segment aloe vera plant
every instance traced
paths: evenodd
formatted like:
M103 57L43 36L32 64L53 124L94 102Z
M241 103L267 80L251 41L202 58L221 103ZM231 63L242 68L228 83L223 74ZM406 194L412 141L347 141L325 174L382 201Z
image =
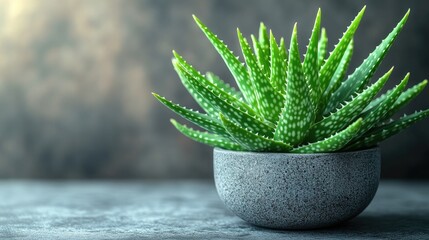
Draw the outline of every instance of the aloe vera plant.
M178 105L157 94L152 93L159 101L176 113L206 131L194 130L171 119L172 124L182 133L193 140L216 147L232 150L243 151L310 153L361 149L371 147L429 115L429 109L404 116L396 120L390 119L394 114L418 95L427 84L427 80L405 90L409 78L409 74L394 88L376 98L388 80L393 68L371 84L370 80L392 44L408 19L409 10L388 35L350 75L346 76L347 69L353 52L353 37L365 12L365 6L353 20L330 54L326 57L327 41L326 30L321 27L321 10L318 11L304 58L302 59L298 48L297 25L294 26L287 53L283 37L279 40L261 23L258 37L251 35L252 45L237 28L238 37L245 63L241 62L213 32L194 16L196 23L220 55L237 83L239 91L211 73L203 75L183 59L178 53L174 52L173 65L183 84L205 113L201 113Z

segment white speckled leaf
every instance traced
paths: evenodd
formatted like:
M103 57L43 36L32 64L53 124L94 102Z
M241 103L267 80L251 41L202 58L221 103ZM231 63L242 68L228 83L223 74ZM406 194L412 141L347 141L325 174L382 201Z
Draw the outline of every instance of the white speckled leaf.
M267 30L264 24L261 22L259 30L259 36L258 40L252 33L251 37L253 45L253 47L257 60L258 63L261 69L264 73L265 75L269 76L270 72L270 68L269 70L270 65L269 61L270 53L270 47L269 45L270 43L266 41L267 34Z
M195 124L202 128L206 129L208 131L225 137L229 137L229 133L225 129L218 119L215 119L206 115L186 108L174 103L159 95L153 92L153 96L159 101L174 112L182 117Z
M218 135L205 132L198 131L191 128L189 128L184 125L180 124L173 119L171 119L171 122L176 128L178 130L183 134L193 140L210 146L222 148L224 149L240 151L244 150L240 145L232 141L231 140Z
M183 85L194 99L206 113L213 117L217 117L219 113L216 108L214 108L210 102L206 99L201 97L195 90L191 85L185 76L182 74L180 69L178 68L179 64L177 60L175 59L172 60L173 66L179 77Z
M313 106L316 111L318 104L319 98L321 94L321 90L319 85L318 72L319 74L318 61L318 44L320 32L321 11L319 7L314 25L310 39L305 56L303 64L303 68L305 77L310 88L310 94Z
M216 86L208 80L190 65L178 54L174 51L173 52L175 57L177 61L180 65L179 70L181 69L186 72L195 79L203 85L208 88L212 91L217 95L222 97L223 98L228 101L236 107L248 113L253 116L256 116L256 113L252 107L241 101L240 101L232 95Z
M284 38L282 37L280 40L279 49L280 59L284 59L282 62L282 67L281 65L282 70L281 70L284 75L284 84L280 85L279 91L284 95L286 90L287 80L287 73L288 61L288 57L287 50L286 50Z
M263 72L264 70L265 72L264 65L265 65L267 60L263 58L265 58L265 54L257 38L252 34L251 36L253 47L257 60L257 61L259 65Z
M337 151L344 147L356 134L362 126L362 119L359 119L343 130L339 132L334 135L323 140L296 148L290 151L296 153L315 153L332 152Z
M236 81L239 88L247 102L251 105L257 108L257 105L255 93L256 92L251 83L249 75L244 65L238 59L217 36L206 27L198 18L194 16L195 21L200 28L215 48L221 56L224 61L231 72Z
M426 79L418 84L414 85L414 86L409 88L405 91L404 91L390 108L389 112L387 113L382 121L384 121L391 118L397 111L407 104L417 96L420 94L427 84L428 82ZM391 89L384 94L371 102L366 109L365 109L363 114L366 114L376 108L379 104L385 100L388 95L393 91Z
M283 37L280 40L279 48L280 58L285 60L284 61L283 68L285 69L286 75L287 73L288 58L288 54L285 46L285 41Z
M410 88L403 92L395 102L390 108L388 112L385 116L383 120L389 119L401 108L407 104L412 100L418 95L420 94L427 84L428 80L425 80L420 83Z
M239 61L232 51L198 19L194 16L195 21L223 59L236 81L241 91L238 91L212 73L207 73L205 77L174 51L173 65L185 87L207 114L180 106L154 93L155 98L180 116L209 132L203 132L189 128L172 120L173 125L181 132L192 139L209 145L234 150L310 153L338 151L344 149L351 150L370 147L404 129L413 123L429 115L429 109L387 123L383 123L402 107L416 97L427 84L427 80L403 92L408 81L409 75L404 78L400 84L375 100L373 99L383 87L391 74L392 69L370 86L366 86L407 20L409 10L389 34L362 63L354 72L345 79L345 75L353 53L353 38L365 11L365 6L351 23L327 59L326 57L327 39L325 28L321 30L321 10L318 11L303 62L301 62L297 38L297 28L295 23L288 55L282 38L279 45L272 33L268 34L265 25L261 22L258 39L252 35L254 52L237 28L239 41L247 65Z
M391 32L362 63L341 85L338 89L332 96L328 105L328 107L331 106L336 107L345 100L349 99L352 94L359 91L365 87L369 80L373 75L375 71L383 59L396 37L402 29L407 20L409 13L409 9L406 14Z
M319 76L320 86L323 93L328 86L331 79L335 72L335 71L340 63L341 59L344 54L358 27L366 8L365 6L358 14L352 22L337 45L335 47L333 51L328 58L325 63L322 67L320 71Z
M383 119L388 112L390 108L395 102L401 94L407 83L409 78L409 74L408 73L398 86L393 89L390 94L386 97L384 101L380 103L377 107L370 112L363 118L363 125L356 135L355 139L357 139L369 130Z
M326 29L322 27L321 34L318 44L318 69L320 69L325 62L325 59L327 51L328 38L326 33Z
M273 87L275 90L283 95L285 93L286 83L286 77L287 65L286 58L285 60L286 55L281 53L280 47L277 44L274 36L271 31L270 34L270 54L271 52L270 59L270 82ZM283 44L284 46L284 42L283 40Z
M269 70L270 65L269 61L270 53L270 44L269 37L268 35L266 26L261 22L260 24L258 40L260 49L262 52L258 54L258 61L263 71L266 76L269 76L270 72L270 68Z
M274 139L280 141L293 145L299 145L305 137L311 124L314 122L314 113L307 84L305 78L300 59L297 38L297 28L295 24L291 39L289 54L285 105L275 130Z
M249 151L253 151L257 152L261 151L278 152L288 152L292 148L290 145L262 136L255 134L237 125L231 121L221 114L220 118L223 124L226 129L235 140L244 148Z
M354 43L353 39L352 39L349 44L331 80L327 88L323 94L320 100L320 105L319 112L324 114L325 115L329 114L333 109L327 107L329 100L332 95L334 91L336 91L341 84L342 80L343 81L353 53Z
M262 121L263 120L251 115L247 112L228 101L223 95L219 95L206 85L205 85L198 81L186 72L182 72L188 79L188 80L193 87L202 97L206 99L220 112L221 112L230 119L234 120L238 124L243 127L247 128L256 133L268 136L273 136L274 128L267 123Z
M414 123L425 118L429 115L429 109L423 111L417 112L410 115L406 115L401 118L397 120L376 128L376 129L372 130L366 134L359 140L346 148L349 150L353 150L372 147L376 145L380 142L400 132L410 126Z
M224 91L228 93L236 98L241 101L243 100L243 98L242 94L233 87L219 78L218 76L210 72L207 72L206 75L206 79L210 81L211 83L219 88Z
M338 110L322 120L311 126L307 139L310 142L317 141L325 138L341 130L356 118L358 113L362 111L383 87L385 83L388 79L392 71L392 68L375 83L360 93L349 102L344 105Z
M262 71L257 63L256 58L252 52L250 47L246 39L242 36L241 32L237 29L238 36L242 50L253 84L256 90L256 97L258 105L259 113L267 120L273 123L277 122L282 106L283 108L284 99L282 95L274 89L270 83L268 78Z

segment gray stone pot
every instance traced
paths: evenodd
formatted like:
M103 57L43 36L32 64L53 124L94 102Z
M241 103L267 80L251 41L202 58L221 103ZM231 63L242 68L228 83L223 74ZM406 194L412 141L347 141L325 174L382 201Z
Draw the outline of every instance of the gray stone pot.
M359 214L366 208L373 198L378 187L380 172L380 153L378 148L374 148L360 151L316 154L264 153L230 151L214 148L214 175L216 187L220 197L228 209L247 222L258 226L279 229L308 229L325 227L337 224L351 219Z

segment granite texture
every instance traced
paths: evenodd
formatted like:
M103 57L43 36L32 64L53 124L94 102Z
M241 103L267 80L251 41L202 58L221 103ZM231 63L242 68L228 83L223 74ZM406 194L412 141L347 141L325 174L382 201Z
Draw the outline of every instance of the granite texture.
M429 239L429 182L381 182L376 196L367 209L356 218L340 226L325 229L302 231L282 231L259 228L245 222L225 209L217 194L213 183L200 181L171 181L167 182L129 181L73 181L69 182L39 181L3 181L0 184L0 239L17 240L86 239L90 240L131 239L268 239L346 239Z
M259 226L280 229L309 229L330 226L350 219L356 216L364 210L373 198L377 189L380 176L380 155L378 147L367 150L352 152L324 154L257 153L231 151L220 149L214 149L214 176L217 190L226 207L246 221Z

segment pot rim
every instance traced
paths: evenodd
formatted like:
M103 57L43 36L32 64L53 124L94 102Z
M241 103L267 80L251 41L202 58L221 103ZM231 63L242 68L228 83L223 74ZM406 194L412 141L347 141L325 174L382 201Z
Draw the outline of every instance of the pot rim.
M337 152L315 153L296 153L274 152L260 152L244 151L240 151L228 150L216 147L214 148L214 152L220 152L229 154L240 155L275 155L296 156L318 156L339 155L356 154L360 153L378 151L380 150L380 148L377 144L377 146L360 150L349 151Z

